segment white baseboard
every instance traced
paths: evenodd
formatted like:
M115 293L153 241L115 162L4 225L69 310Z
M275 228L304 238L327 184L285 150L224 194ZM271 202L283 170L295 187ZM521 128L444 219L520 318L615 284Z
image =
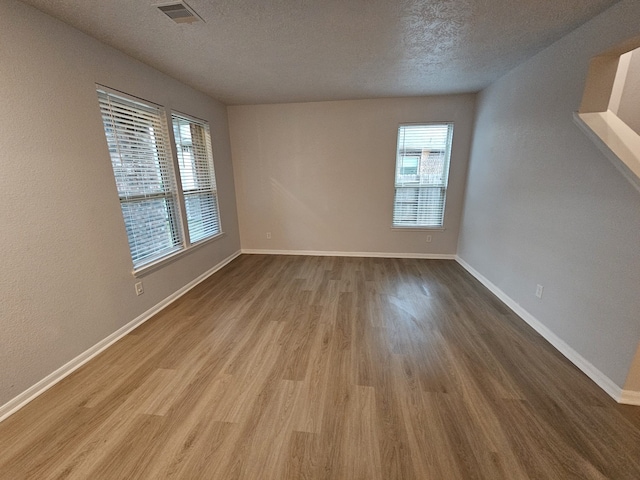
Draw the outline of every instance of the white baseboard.
M4 420L79 368L124 336L148 320L160 311L239 256L241 252L237 251L172 294L130 322L108 336L47 376L5 404L0 407L0 422Z
M256 249L242 249L243 254L285 255L314 256L329 256L352 257L387 258L427 259L439 259L456 260L456 254L441 254L419 253L398 253L376 252L355 252L333 251L319 251L297 250L278 250Z
M79 368L124 336L148 320L161 310L242 254L300 255L307 256L337 256L360 257L439 259L454 259L493 293L605 391L619 403L640 406L640 392L623 390L539 321L508 296L500 289L458 256L447 254L417 254L366 252L293 251L277 250L262 250L245 249L234 253L162 301L41 380L5 404L0 407L0 422L4 420Z
M619 403L635 405L640 405L640 392L625 391L571 347L553 332L506 294L502 290L481 274L460 257L456 255L456 261L518 315L561 353L615 400Z

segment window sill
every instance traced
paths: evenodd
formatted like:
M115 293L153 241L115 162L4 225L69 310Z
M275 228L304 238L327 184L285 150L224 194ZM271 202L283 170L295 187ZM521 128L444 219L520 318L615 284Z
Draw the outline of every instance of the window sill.
M392 230L403 231L426 231L424 230L433 231L444 231L447 230L443 227L431 227L423 226L425 227L415 226L409 226L405 227L399 226L392 226L391 228Z
M189 254L203 246L207 245L225 236L224 231L214 236L200 241L163 258L151 263L145 265L133 270L132 275L137 278L143 277Z

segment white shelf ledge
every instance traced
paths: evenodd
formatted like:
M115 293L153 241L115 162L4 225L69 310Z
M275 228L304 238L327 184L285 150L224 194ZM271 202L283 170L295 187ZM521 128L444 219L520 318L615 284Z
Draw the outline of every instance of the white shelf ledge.
M625 176L640 193L640 136L616 115L613 111L608 110L604 112L574 113L574 119L577 124L608 158Z

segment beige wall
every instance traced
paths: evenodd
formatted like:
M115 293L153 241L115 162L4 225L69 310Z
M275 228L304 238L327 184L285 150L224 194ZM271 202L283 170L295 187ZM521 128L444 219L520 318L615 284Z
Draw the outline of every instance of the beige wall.
M640 133L640 49L636 49L631 53L624 84L617 113L618 117L633 129L636 133Z
M459 247L460 256L620 387L624 387L640 338L640 194L572 121L572 113L579 108L590 58L637 34L640 2L627 0L617 4L515 69L482 92L478 100L476 123ZM535 296L536 284L544 285L544 296L539 301Z
M610 110L617 115L625 85L632 54L632 52L628 52L619 56L618 64L613 85L610 96L608 108Z
M455 254L472 129L475 95L285 104L229 107L230 132L237 192L242 248L266 250L403 253L420 254ZM399 123L455 121L454 135L444 231L412 231L391 229L397 128ZM426 243L426 235L432 235L432 243ZM271 232L271 239L266 239L266 232Z
M0 244L2 252L0 282L0 406L138 316L240 248L225 106L25 5L11 0L0 2L0 116L2 123L0 130L0 220ZM95 92L97 82L211 121L222 221L226 236L143 278L146 293L136 298L128 245Z
M640 392L640 342L628 374L624 388L629 391L636 392Z

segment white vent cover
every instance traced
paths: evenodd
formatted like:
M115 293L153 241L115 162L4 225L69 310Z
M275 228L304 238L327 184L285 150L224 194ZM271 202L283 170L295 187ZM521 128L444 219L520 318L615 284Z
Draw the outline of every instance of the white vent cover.
M158 4L155 5L158 9L166 15L176 23L191 23L204 20L184 1L179 2L174 2Z

